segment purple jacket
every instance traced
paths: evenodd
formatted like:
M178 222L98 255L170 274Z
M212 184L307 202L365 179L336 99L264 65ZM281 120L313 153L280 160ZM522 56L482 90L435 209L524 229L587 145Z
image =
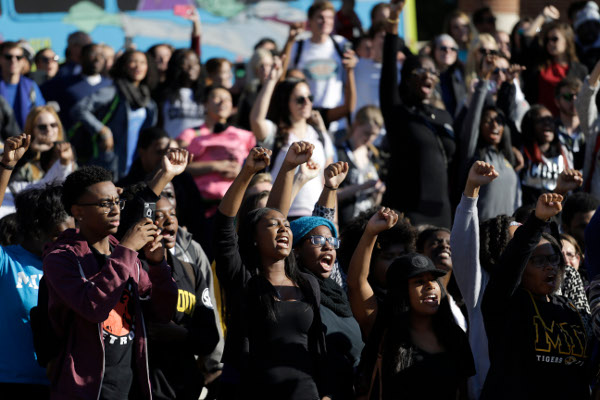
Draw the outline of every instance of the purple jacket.
M66 337L66 345L47 369L51 384L51 399L98 399L104 374L104 347L102 324L118 302L129 278L134 278L134 296L140 306L136 307L136 318L134 348L137 374L143 398L150 399L151 394L147 358L146 335L143 319L141 301L148 301L153 320L166 323L170 321L176 309L177 287L171 276L171 271L165 260L159 265L150 266L148 274L142 268L136 252L119 245L117 240L111 236L110 241L114 249L105 265L98 265L96 260L85 239L76 230L68 229L47 249L43 262L43 267L49 290L49 316L54 329L60 337Z

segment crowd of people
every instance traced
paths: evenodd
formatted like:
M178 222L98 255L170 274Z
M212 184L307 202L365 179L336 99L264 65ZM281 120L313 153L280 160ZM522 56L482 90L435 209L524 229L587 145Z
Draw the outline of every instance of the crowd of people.
M510 32L497 29L494 12L486 6L469 15L459 10L449 14L440 33L415 52L397 35L404 1L375 4L368 29L364 29L349 0L337 11L329 1L317 0L308 10L306 23L292 23L283 49L271 38L261 38L245 67L221 57L200 62L202 27L197 10L186 16L192 24L190 48L176 49L162 42L145 51L131 47L117 52L80 31L70 34L64 64L50 47L34 52L25 40L0 42L0 290L4 300L0 313L0 396L31 399L286 399L303 400L372 399L589 399L598 397L600 318L600 204L600 9L594 1L572 2L565 17L553 5L518 21Z

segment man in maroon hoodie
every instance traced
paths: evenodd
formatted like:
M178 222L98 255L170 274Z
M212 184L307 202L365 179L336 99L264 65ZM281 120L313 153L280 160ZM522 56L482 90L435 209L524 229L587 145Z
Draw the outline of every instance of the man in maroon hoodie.
M66 230L47 252L43 264L49 292L49 314L52 325L58 336L65 338L58 357L48 366L52 399L106 399L151 398L148 370L144 316L160 322L169 322L176 310L177 288L171 276L171 271L165 260L161 242L163 238L155 224L148 218L142 219L128 230L120 243L112 236L118 229L124 201L119 198L120 193L113 183L111 173L99 167L84 167L68 176L64 184L62 200L65 208L76 220L79 230ZM137 252L142 249L149 264L149 271L145 272L141 267Z

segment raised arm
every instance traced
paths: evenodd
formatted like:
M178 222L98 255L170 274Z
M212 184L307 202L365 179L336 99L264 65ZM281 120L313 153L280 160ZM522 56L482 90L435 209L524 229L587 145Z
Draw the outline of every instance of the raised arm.
M283 72L281 60L276 56L270 72L257 96L256 100L250 112L250 123L253 134L258 142L265 140L269 133L269 124L267 120L267 115L272 96L276 85L280 78Z
M353 50L349 50L344 53L342 63L346 72L346 83L344 93L344 102L341 106L330 109L327 112L327 119L329 122L338 120L352 114L356 107L357 98L355 77L354 70L358 60Z
M600 78L600 59L594 67L589 75L585 80L575 100L576 109L579 117L582 130L587 139L593 133L593 129L598 117L598 111L595 100L600 86L598 82ZM593 145L593 141L589 143Z
M386 32L384 42L382 68L380 82L380 106L385 122L387 132L391 134L396 132L400 122L394 112L395 106L401 104L398 88L398 68L397 66L398 30L399 17L405 2L393 0L390 4L390 15L386 23Z
M188 164L192 159L192 155L190 155L186 149L169 149L166 155L162 156L161 166L149 184L149 188L159 197L167 184L176 176L184 172Z
M31 136L27 134L23 133L21 135L7 138L4 144L4 152L2 155L0 167L0 206L2 205L5 193L13 170L17 163L23 156L29 147L31 140Z
M295 22L290 25L288 36L282 52L282 69L284 73L281 75L280 80L285 79L290 62L291 58L292 49L298 35L303 32L304 28L304 22Z
M451 234L450 244L452 249L452 257L453 273L465 302L469 310L475 308L479 304L482 295L483 277L479 256L480 249L478 212L477 207L477 201L480 187L494 180L498 175L493 166L481 161L476 161L470 169L464 193L457 208Z
M393 227L398 222L398 215L392 210L388 208L383 208L373 215L369 221L355 251L354 252L350 262L347 279L348 287L348 294L352 311L355 318L359 324L364 339L368 338L370 332L376 317L377 309L377 302L372 288L368 281L370 265L372 254L377 238L380 233Z
M279 209L286 217L292 204L292 190L296 168L300 165L309 161L312 155L314 149L314 145L308 142L294 142L289 148L272 188L267 203L267 207L271 207Z
M243 199L244 194L253 176L259 171L266 168L270 164L271 150L260 147L256 147L251 150L241 171L235 179L218 206L220 213L227 217L236 217Z

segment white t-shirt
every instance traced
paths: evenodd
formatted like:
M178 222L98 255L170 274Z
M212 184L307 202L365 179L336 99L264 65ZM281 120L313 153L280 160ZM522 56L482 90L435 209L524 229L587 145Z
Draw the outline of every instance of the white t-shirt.
M313 43L308 39L304 40L300 56L297 65L294 65L298 46L298 42L295 43L291 54L291 68L297 68L303 71L308 81L311 92L314 97L313 107L333 108L343 104L343 95L344 71L341 58L337 51L331 38L327 38L324 43ZM334 39L342 52L347 40L340 36L334 35Z
M185 129L198 127L204 124L204 118L205 114L204 105L196 102L193 98L193 91L189 88L180 88L178 97L172 104L170 100L165 101L163 108L164 121L163 126L164 130L168 133L171 138L177 138Z
M272 165L271 173L274 180L279 172L288 150L291 144L298 141L304 141L309 142L315 146L311 159L320 166L320 175L305 184L298 193L291 206L288 215L295 217L306 216L311 216L315 205L319 198L323 188L323 173L327 159L333 159L334 149L333 144L327 133L322 134L325 143L325 147L321 142L318 134L312 126L307 125L307 131L305 137L300 140L292 131L289 134L287 143L280 149ZM267 120L269 124L269 133L266 139L262 143L262 145L271 149L273 148L277 126L271 121Z

